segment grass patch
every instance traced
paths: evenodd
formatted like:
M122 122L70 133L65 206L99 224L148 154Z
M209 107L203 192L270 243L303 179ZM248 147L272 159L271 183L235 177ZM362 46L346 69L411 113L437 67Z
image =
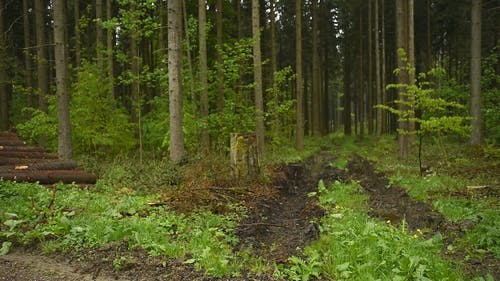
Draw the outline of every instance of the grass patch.
M146 204L156 199L154 195L140 195L129 189L117 190L98 185L95 190L82 190L68 185L58 185L54 207L49 208L54 192L35 184L22 184L0 181L0 205L2 209L0 215L0 240L22 243L40 243L48 251L66 251L83 248L95 248L111 243L126 243L129 248L142 248L152 255L160 255L173 258L189 257L186 261L214 276L223 276L236 274L242 265L232 249L238 243L233 231L241 213L236 212L226 215L217 215L207 211L200 210L184 215L172 212L167 207L151 207ZM4 243L3 252L7 248Z
M426 241L419 235L412 236L408 234L404 226L397 228L371 218L366 213L366 196L359 192L359 186L355 183L344 183L336 182L327 187L319 183L319 202L329 212L323 219L320 226L321 234L320 239L304 249L304 256L300 257L295 256L289 259L291 266L278 270L276 275L293 280L308 280L314 278L320 278L328 280L463 280L462 273L441 257L440 253L442 245L440 235Z

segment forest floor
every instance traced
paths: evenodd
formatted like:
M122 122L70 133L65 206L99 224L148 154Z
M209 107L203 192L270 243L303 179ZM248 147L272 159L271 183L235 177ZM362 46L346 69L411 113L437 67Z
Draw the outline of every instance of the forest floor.
M285 263L290 256L300 254L299 250L304 248L307 243L318 238L319 234L318 222L324 214L315 197L307 196L312 192L316 192L320 179L326 183L337 181L347 182L354 180L358 182L368 196L369 213L373 217L399 226L403 220L410 231L425 230L424 236L430 237L439 232L443 237L444 248L456 238L464 235L466 229L474 223L469 221L457 222L447 221L443 215L435 211L429 204L413 200L403 188L389 183L388 177L384 173L376 171L373 163L356 154L350 154L346 169L335 168L332 164L338 156L329 152L320 152L300 163L284 164L274 167L272 181L266 186L248 196L240 197L241 202L249 208L249 215L235 228L239 239L238 249L251 249L257 255L275 263ZM98 249L82 250L72 253L43 255L37 246L29 247L16 247L8 254L0 257L0 281L14 280L25 281L31 280L46 281L79 280L268 280L276 280L270 274L264 273L259 276L242 274L242 277L222 278L210 277L181 260L152 257L142 250L130 250L125 243L107 245ZM466 271L473 275L491 273L496 280L500 280L500 262L493 255L487 256L480 262L474 259L464 261L465 253L459 251L452 253L443 254L453 262L463 262ZM480 189L481 196L499 197L498 189ZM126 257L117 269L114 263L122 257Z

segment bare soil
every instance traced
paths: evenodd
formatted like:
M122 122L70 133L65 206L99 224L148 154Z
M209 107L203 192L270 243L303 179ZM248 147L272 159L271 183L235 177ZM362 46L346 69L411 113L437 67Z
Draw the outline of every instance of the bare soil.
M251 192L242 198L238 197L249 208L249 214L236 229L240 242L237 249L251 249L254 253L276 263L286 263L288 257L295 254L308 243L318 238L319 233L317 224L323 213L314 198L308 198L308 193L316 190L320 178L326 182L358 180L369 197L370 214L384 221L390 220L393 224L400 224L404 219L409 230L427 229L426 235L431 236L438 232L444 236L445 244L461 236L470 225L466 222L462 223L451 223L427 204L412 200L404 189L394 185L390 186L387 177L382 173L376 172L372 163L357 155L352 156L345 171L331 166L337 156L326 152L321 152L300 163L294 163L275 167L273 183L259 191ZM76 280L263 280L274 280L268 273L258 276L249 276L243 272L241 277L219 279L210 277L179 260L170 260L160 257L151 257L142 250L132 250L124 243L108 245L98 249L55 255L43 255L36 247L29 249L18 248L7 255L0 258L0 281L7 280L26 281L30 280L49 281ZM499 262L493 255L487 255L482 261L472 260L465 262L466 270L472 274L484 274L489 272L500 281ZM464 259L465 253L448 254L447 257L455 262Z

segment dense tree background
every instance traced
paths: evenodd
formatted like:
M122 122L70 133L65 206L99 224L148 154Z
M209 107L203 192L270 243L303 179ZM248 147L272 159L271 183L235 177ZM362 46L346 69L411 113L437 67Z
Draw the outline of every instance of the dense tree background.
M471 116L471 41L474 36L471 20L472 1L427 0L423 1L349 0L278 1L185 0L178 10L182 35L182 64L178 63L183 96L169 107L170 58L169 14L171 1L155 0L85 0L63 1L64 37L58 37L53 25L59 22L54 0L1 0L0 5L0 130L15 128L23 136L53 148L57 147L58 106L55 93L70 95L70 118L74 152L107 155L137 150L167 153L172 138L171 113L174 108L183 115L175 131L175 142L183 142L189 156L201 150L224 151L228 149L230 132L261 131L263 117L266 150L296 144L302 148L301 134L319 136L342 129L347 134L377 134L401 132L401 116L413 116L405 121L415 122L416 132L423 121L435 118L419 100L419 93L430 87L434 89L432 98L462 104L463 108L450 107L440 111L439 116ZM482 120L471 124L482 127L485 142L496 145L500 144L499 39L500 7L498 1L480 0L481 39L480 49L482 74L479 79L481 95L479 104ZM375 105L382 104L393 109L401 105L401 87L386 87L391 84L421 84L409 97L410 103L398 110L410 109L413 115L402 115ZM256 42L251 5L258 6L262 68L262 82L254 75ZM62 59L56 52L59 38L63 38L67 70L58 70L55 63ZM56 87L57 74L67 72L69 86ZM412 39L398 38L398 27L406 29ZM397 4L407 8L404 13L398 13ZM412 140L410 127L406 127L408 142ZM398 48L402 48L407 57L398 56ZM257 98L262 86L262 106ZM470 131L464 130L462 137L470 137ZM432 75L418 75L431 71Z

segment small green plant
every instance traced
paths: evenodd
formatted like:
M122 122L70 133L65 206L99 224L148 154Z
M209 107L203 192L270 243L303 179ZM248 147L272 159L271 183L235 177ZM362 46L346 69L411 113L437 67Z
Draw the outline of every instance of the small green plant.
M318 193L320 204L329 212L322 220L320 227L321 233L319 240L306 247L303 258L294 257L290 259L291 266L278 270L278 274L292 280L309 280L316 276L329 280L375 280L379 277L383 280L463 280L462 273L454 269L451 264L440 257L442 244L439 236L427 240L409 235L404 226L398 228L386 223L370 218L366 213L365 196L359 193L359 184L336 182L329 186L319 183Z

